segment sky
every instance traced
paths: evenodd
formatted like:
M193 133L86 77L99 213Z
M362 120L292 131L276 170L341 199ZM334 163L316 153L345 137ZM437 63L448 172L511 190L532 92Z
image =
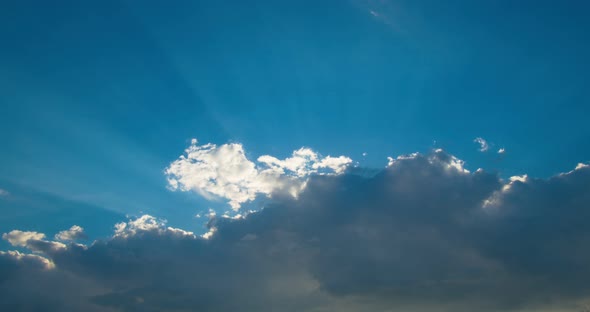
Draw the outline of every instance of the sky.
M0 280L2 304L13 311L174 311L193 310L222 311L427 311L580 311L589 301L589 231L583 223L590 207L590 97L587 86L590 76L589 8L585 1L413 1L397 0L255 1L64 1L50 2L26 0L6 2L0 11L0 192ZM64 286L46 289L60 279ZM166 272L155 272L159 266L170 267Z

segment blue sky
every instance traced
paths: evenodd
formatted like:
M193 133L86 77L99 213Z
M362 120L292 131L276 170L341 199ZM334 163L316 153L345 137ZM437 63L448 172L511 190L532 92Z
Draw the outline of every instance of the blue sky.
M110 1L91 4L72 1L58 5L33 2L9 3L0 15L2 46L0 54L2 92L0 96L0 132L3 152L0 156L0 178L8 185L13 183L72 200L132 215L147 211L187 225L186 219L208 203L197 196L168 192L163 171L193 139L212 143L240 142L252 158L265 154L283 158L304 145L326 155L347 155L364 166L382 168L387 157L440 147L466 161L471 170L481 167L509 176L522 173L545 178L590 159L589 97L586 86L590 73L587 5L577 0L558 5L551 1L451 1L353 1L258 1L254 4L240 1L183 1L174 6L156 2L143 3ZM473 139L480 136L492 144L488 153L480 153ZM506 148L504 156L494 153L500 148Z
M341 311L385 311L393 299L406 311L444 311L520 311L578 311L579 302L588 302L588 233L590 174L590 93L589 3L585 1L412 1L406 0L244 1L30 1L5 2L0 10L0 229L3 238L0 250L0 279L14 279L0 286L0 297L10 311L33 309L18 300L31 297L31 302L46 302L35 294L51 294L49 310L105 311L106 307L146 311L137 305L154 296L153 310L172 310L167 293L205 294L172 301L189 310L262 311L266 304L274 311L309 311L319 307ZM226 211L232 216L266 208L245 218L220 218ZM173 268L168 275L152 270L163 265ZM35 288L57 283L65 285L52 290ZM195 285L195 273L209 284ZM237 309L228 302L252 302ZM252 285L245 292L230 285ZM442 285L440 293L423 285ZM71 302L71 298L93 298L89 301ZM252 282L248 269L261 277ZM411 305L419 294L422 306ZM56 274L37 273L40 267ZM474 297L458 295L473 290ZM201 271L209 265L211 276ZM5 289L11 284L27 287Z
M0 155L1 179L120 212L155 211L169 218L177 212L185 216L202 202L166 191L163 170L195 136L201 142L241 142L252 155L270 154L284 157L303 145L327 155L347 155L364 166L382 167L387 157L441 147L467 161L468 167L493 169L507 176L524 173L544 177L560 172L590 158L590 128L586 121L588 114L589 43L585 38L589 25L584 19L587 8L581 1L557 5L552 2L497 1L472 4L468 1L438 2L335 1L259 2L255 5L239 2L184 2L174 7L156 3L106 2L99 4L69 3L63 6L25 2L9 4L1 19L3 48L0 53L2 86L0 124L4 154ZM478 153L473 138L481 137L495 144L487 154ZM504 147L507 152L501 158L493 151Z

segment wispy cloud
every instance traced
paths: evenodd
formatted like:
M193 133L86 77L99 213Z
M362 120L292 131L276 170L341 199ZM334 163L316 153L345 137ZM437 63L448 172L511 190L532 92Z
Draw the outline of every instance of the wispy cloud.
M363 0L351 0L352 4L371 15L375 20L386 25L397 33L406 33L406 30L401 28L400 22L402 19L407 21L406 12L401 7L399 2L395 2L384 0L379 1Z
M482 137L478 137L473 140L473 142L478 143L480 147L479 150L480 152L484 152L488 151L489 147L488 142L484 139Z

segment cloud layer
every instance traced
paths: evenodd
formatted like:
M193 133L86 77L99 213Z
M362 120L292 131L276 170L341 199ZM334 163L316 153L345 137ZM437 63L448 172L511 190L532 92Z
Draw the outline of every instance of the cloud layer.
M544 180L523 176L504 181L496 175L480 170L470 172L464 169L462 161L438 149L428 155L415 154L390 159L388 167L373 175L355 174L354 170L340 175L318 175L310 177L304 190L295 198L287 194L276 195L265 209L241 219L212 218L209 224L212 234L205 239L183 230L169 227L162 221L148 215L116 225L113 237L88 246L72 243L68 245L49 241L41 233L14 231L3 237L15 246L28 248L35 253L0 252L0 309L9 311L32 310L41 306L46 311L84 310L95 311L575 311L589 298L590 284L590 228L587 223L590 218L590 167L581 163L574 170ZM287 169L287 164L268 160L272 164ZM299 166L289 169L295 176Z

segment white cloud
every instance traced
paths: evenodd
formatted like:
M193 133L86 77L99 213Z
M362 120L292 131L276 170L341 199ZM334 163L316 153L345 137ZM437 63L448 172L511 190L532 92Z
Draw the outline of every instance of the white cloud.
M315 173L325 174L326 173L334 173L338 174L343 172L352 161L350 158L344 156L336 157L327 156L323 158L309 148L302 148L293 152L292 156L283 160L280 160L272 156L266 155L262 156L257 159L258 162L269 169L265 169L262 171L269 170L282 175L293 176L303 178Z
M45 238L45 234L32 231L26 231L14 230L10 232L2 234L2 238L10 243L11 245L19 247L26 247L28 240L41 240Z
M3 189L0 189L0 197L7 196L10 194L9 192Z
M574 169L567 172L563 172L558 175L560 176L567 175L571 174L576 171L579 170L583 170L590 167L590 165L583 163L578 163Z
M55 235L55 239L57 240L64 241L74 241L85 238L86 237L83 228L77 225L73 225L70 229L62 231Z
M441 166L448 170L455 170L460 173L467 174L471 172L464 167L465 163L464 161L452 155L445 153L441 148L433 150L435 152L428 156L424 156L419 153L413 153L406 155L401 155L396 157L395 159L391 157L387 157L388 161L388 165L385 167L390 167L401 164L405 161L418 159L422 159L427 160L429 164Z
M480 137L478 137L474 139L474 142L479 144L480 146L479 151L482 152L486 152L489 148L488 142L484 139Z
M243 203L253 200L259 195L271 196L273 192L282 191L295 196L305 187L305 183L308 177L313 174L341 174L353 161L349 158L344 156L336 157L322 157L309 148L302 148L293 152L292 156L282 160L269 155L260 156L255 163L247 158L242 145L237 143L225 144L218 146L214 144L197 145L197 140L193 139L183 155L169 165L165 172L168 177L169 186L172 190L195 191L207 198L221 197L229 200L229 204L234 210L238 210Z
M524 183L528 180L528 175L524 174L525 175L515 176L511 176L509 179L510 182L516 182L516 181Z
M493 192L491 196L483 200L483 208L490 209L499 207L502 203L502 198L512 189L515 184L526 183L529 179L528 175L524 174L519 176L510 176L508 183L505 183L500 190Z
M117 223L115 226L115 230L114 237L127 239L127 238L149 233L155 233L159 235L170 235L176 237L195 237L194 232L186 231L181 229L169 227L165 227L166 221L161 219L158 219L150 215L142 215L141 217L125 222Z
M504 154L505 152L505 148L501 148L496 152L499 154Z
M201 235L202 238L207 240L212 238L215 233L216 233L217 229L216 227L211 227L208 232L205 233Z
M7 241L12 245L16 247L25 247L29 249L34 252L40 253L51 254L57 251L65 249L66 245L62 243L58 242L44 240L45 234L32 231L27 231L13 230L12 232L2 234L2 238Z
M348 166L352 161L351 159L345 156L334 157L328 156L313 164L312 167L315 171L309 173L314 173L320 170L325 169L336 174L340 174L344 172Z
M393 165L395 161L396 160L392 157L387 157L388 163L386 166L387 167L389 167Z

